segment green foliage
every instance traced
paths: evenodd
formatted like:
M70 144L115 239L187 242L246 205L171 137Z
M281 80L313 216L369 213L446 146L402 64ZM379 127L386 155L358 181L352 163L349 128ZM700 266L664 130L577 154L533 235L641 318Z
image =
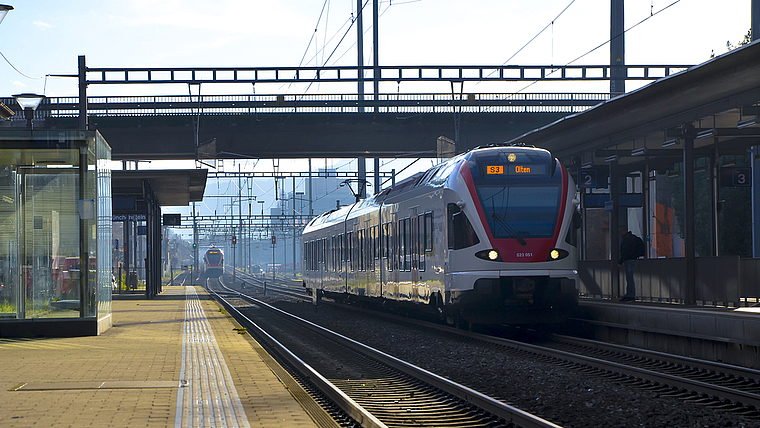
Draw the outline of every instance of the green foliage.
M733 45L730 41L727 41L727 51L730 51L742 46L749 44L752 40L751 28L750 28L743 38L737 45Z

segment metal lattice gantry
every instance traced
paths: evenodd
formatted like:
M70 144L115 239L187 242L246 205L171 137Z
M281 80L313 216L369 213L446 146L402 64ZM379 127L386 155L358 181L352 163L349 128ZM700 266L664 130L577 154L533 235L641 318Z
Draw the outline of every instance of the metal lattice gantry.
M386 82L455 81L532 81L555 80L571 81L610 80L612 67L608 65L574 65L558 66L554 65L446 66L377 66L378 76L374 76L374 69L367 68L352 66L298 67L246 67L242 68L222 67L152 68L86 68L85 84L157 84L248 83L292 83L377 81ZM690 65L625 65L625 80L654 80L686 69Z

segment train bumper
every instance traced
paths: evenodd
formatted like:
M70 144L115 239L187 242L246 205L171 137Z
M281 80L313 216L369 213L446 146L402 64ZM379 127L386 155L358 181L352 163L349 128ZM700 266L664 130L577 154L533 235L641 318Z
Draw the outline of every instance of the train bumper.
M459 312L460 317L472 323L485 324L516 324L555 323L564 321L577 307L577 273L573 271L523 271L509 271L509 275L497 275L472 272L467 273L467 277L477 276L471 279L471 287L458 291L453 290L449 293L451 308Z

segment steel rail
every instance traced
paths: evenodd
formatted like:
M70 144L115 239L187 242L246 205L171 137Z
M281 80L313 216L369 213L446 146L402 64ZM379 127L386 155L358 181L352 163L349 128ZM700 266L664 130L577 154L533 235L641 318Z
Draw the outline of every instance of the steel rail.
M553 358L610 372L617 373L657 384L665 384L672 387L710 396L715 396L748 406L760 408L760 395L751 392L683 377L588 356L507 339L490 336L472 332L467 332L449 327L422 321L371 311L394 320L417 325L463 336L469 338L512 348L549 358ZM678 356L650 351L636 350L639 355L646 358L662 357L663 361L712 371L719 370L726 374L746 378L760 378L760 371L748 368L744 368L720 363L714 363ZM628 348L617 345L605 344L610 348L628 352ZM342 305L339 307L360 312L367 312L366 309L358 309Z
M295 316L242 293L233 291L238 297L270 310L295 321L312 331L325 336L338 343L351 349L357 350L401 372L406 373L430 385L484 410L495 416L525 428L559 428L559 426L529 413L494 399L460 384L456 383L426 370L374 349L354 340L331 331L309 321ZM212 293L219 298L223 298L217 293Z
M318 388L345 412L366 428L386 428L388 427L358 404L346 394L316 371L242 313L219 294L211 290L207 291L229 311L238 321L244 321L245 325L252 327L255 331L257 340L264 342L271 350L279 355L289 363L307 376L309 380L315 383Z

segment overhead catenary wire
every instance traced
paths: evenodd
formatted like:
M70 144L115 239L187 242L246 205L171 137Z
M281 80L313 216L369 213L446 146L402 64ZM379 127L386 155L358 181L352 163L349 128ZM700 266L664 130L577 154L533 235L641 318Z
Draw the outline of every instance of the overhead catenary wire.
M664 11L680 2L680 0L676 0L656 12L650 12L650 15L633 25L629 27L619 34L614 37L607 40L583 54L561 66L551 71L547 75L547 77L553 74L563 67L572 64L602 47L610 43L617 38L623 35ZM521 93L523 91L538 83L538 81L534 81L515 92L515 94ZM484 110L484 111L488 111L490 107Z

